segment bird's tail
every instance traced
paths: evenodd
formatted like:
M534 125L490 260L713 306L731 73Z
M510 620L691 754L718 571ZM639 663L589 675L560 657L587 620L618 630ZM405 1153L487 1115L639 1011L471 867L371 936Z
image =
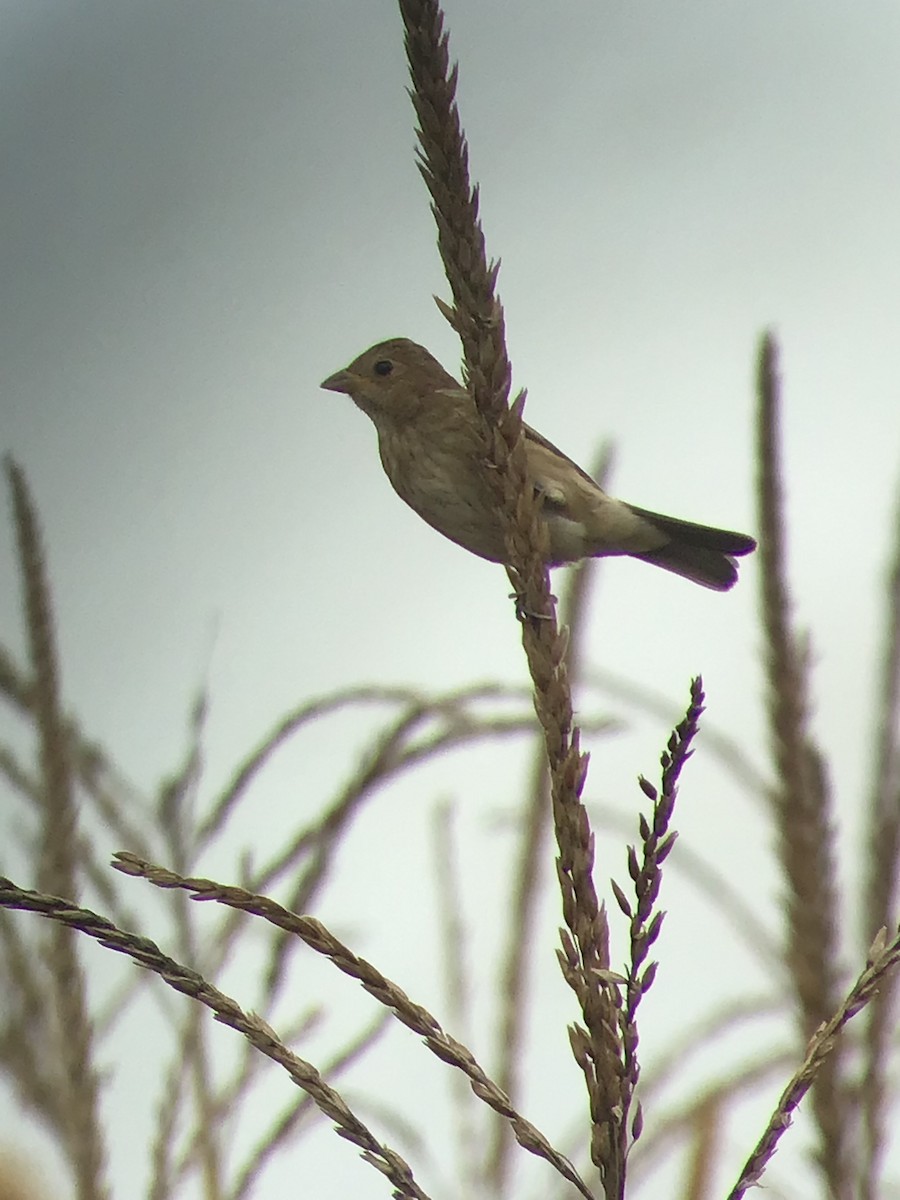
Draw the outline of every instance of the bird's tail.
M717 591L728 591L738 579L738 566L735 559L751 552L756 548L756 541L748 535L695 524L630 506L636 514L645 519L672 539L660 549L638 553L633 556Z

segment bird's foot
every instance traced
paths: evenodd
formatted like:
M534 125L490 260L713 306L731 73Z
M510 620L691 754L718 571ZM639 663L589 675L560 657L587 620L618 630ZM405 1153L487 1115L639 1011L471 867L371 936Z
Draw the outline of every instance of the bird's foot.
M512 592L509 597L515 601L516 617L522 623L529 621L549 621L553 619L553 612L537 612L529 608L526 603L526 597L524 593ZM550 596L551 606L555 604L555 597Z

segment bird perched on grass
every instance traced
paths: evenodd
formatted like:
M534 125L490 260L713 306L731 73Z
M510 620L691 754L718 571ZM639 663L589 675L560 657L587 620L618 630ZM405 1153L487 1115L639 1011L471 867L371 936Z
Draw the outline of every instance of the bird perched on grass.
M376 344L321 384L321 388L346 394L370 417L376 427L382 464L394 489L429 525L472 553L492 561L505 561L503 529L486 463L480 420L471 396L425 348L409 340L398 338ZM528 472L542 500L541 516L548 526L551 567L591 556L630 555L722 592L732 587L738 577L735 558L750 553L757 543L750 536L700 525L646 511L608 496L590 476L536 431L523 424Z

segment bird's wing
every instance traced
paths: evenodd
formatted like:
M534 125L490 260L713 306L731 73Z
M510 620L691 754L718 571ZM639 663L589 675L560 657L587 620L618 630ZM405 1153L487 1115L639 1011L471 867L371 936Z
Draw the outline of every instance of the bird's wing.
M562 461L575 470L579 476L594 488L599 489L599 485L592 479L590 475L546 438L531 427L523 423L526 441L526 452L530 466L532 462L552 467L554 458ZM549 453L541 454L538 447Z
M648 522L628 505L610 496L580 467L540 434L526 426L526 454L529 472L536 490L542 495L545 515L550 525L552 561L561 562L592 554L637 553L661 548L668 540L667 534Z

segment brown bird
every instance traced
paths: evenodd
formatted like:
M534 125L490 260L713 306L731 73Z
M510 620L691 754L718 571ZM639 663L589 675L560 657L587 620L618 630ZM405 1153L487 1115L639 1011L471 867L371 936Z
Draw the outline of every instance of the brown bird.
M473 398L424 347L400 337L377 344L320 384L325 389L348 394L375 424L383 467L396 493L431 526L462 547L483 558L501 563L505 558L503 531L485 461L485 449ZM591 556L631 555L715 590L727 591L737 580L736 556L748 555L757 545L751 536L695 524L643 510L608 496L590 476L536 431L524 425L527 467L537 493L542 496L542 516L548 525L551 567Z

